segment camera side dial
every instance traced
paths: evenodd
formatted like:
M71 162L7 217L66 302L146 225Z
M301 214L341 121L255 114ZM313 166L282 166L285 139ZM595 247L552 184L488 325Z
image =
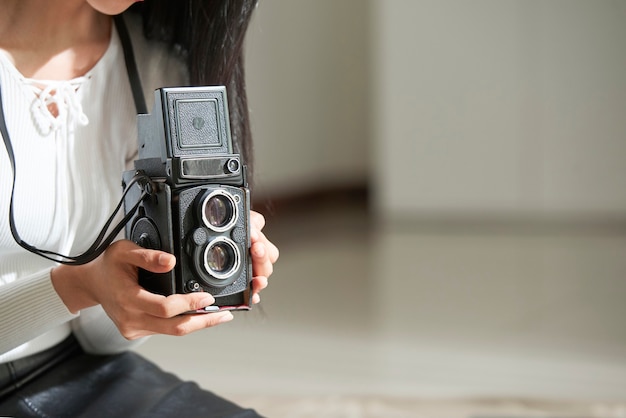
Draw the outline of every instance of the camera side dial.
M159 250L161 249L159 232L154 223L149 218L143 217L137 220L133 225L130 240L142 247L148 249Z

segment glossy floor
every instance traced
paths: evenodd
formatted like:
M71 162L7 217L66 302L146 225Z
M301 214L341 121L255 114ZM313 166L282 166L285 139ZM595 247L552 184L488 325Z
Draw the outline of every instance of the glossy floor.
M180 338L156 336L137 350L166 369L245 405L253 407L268 417L462 417L626 417L626 338L626 303L626 235L618 228L543 228L509 225L428 224L375 226L364 205L342 203L311 207L298 207L268 215L267 233L281 248L281 257L261 304L249 313L237 313L233 323Z

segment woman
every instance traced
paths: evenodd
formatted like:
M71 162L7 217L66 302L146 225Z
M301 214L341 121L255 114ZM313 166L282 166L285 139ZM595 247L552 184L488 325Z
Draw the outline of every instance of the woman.
M131 416L130 404L139 415L161 416L174 406L178 415L187 416L175 397L162 400L158 409L140 406L142 398L156 403L159 388L184 387L183 403L201 415L221 410L237 415L241 409L206 392L198 391L159 371L135 355L110 356L130 349L151 334L183 335L233 320L230 311L197 315L180 315L215 303L208 293L177 294L166 297L145 291L137 283L138 268L158 273L170 271L176 263L174 255L142 248L127 240L114 241L97 259L83 265L63 265L34 254L16 244L9 226L9 202L13 200L14 225L26 242L64 254L75 254L90 246L121 197L120 176L136 158L136 108L131 88L136 86L127 64L129 50L136 61L143 92L150 110L153 89L166 86L201 85L226 85L229 97L232 135L235 149L250 165L251 147L243 76L242 43L256 0L184 1L151 1L133 6L134 0L4 0L0 17L0 85L7 131L13 150L15 176L8 153L0 152L0 371L0 415L41 416L113 415L104 400L116 392L114 403L122 416ZM253 303L259 302L258 292L266 287L279 251L263 234L264 216L252 211ZM117 371L106 382L145 379L158 390L145 392L145 385L119 388L97 386L85 392L84 384L66 388L63 382L97 371L101 377L104 369ZM114 25L113 15L124 16L119 26ZM130 35L130 45L123 43L125 29ZM148 368L155 373L148 378L140 374ZM48 387L61 388L49 397Z

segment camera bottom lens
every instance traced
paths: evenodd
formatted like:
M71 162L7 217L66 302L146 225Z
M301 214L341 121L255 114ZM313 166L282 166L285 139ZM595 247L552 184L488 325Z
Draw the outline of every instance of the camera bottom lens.
M204 254L204 266L207 272L212 276L216 278L225 280L231 277L233 273L239 269L240 263L240 257L239 250L235 243L229 239L224 237L219 237L210 242L206 248Z
M232 267L234 255L231 248L229 246L222 244L217 244L210 248L207 254L207 264L210 270L214 272L223 272L228 270Z

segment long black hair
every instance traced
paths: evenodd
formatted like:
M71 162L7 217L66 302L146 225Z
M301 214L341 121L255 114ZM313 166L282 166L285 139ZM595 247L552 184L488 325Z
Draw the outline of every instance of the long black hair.
M191 85L225 85L227 90L234 151L241 154L249 168L249 182L252 183L252 143L245 83L243 46L246 32L254 9L258 0L149 0L132 6L128 11L141 13L143 20L143 27L146 38L165 42L180 53L186 61Z

